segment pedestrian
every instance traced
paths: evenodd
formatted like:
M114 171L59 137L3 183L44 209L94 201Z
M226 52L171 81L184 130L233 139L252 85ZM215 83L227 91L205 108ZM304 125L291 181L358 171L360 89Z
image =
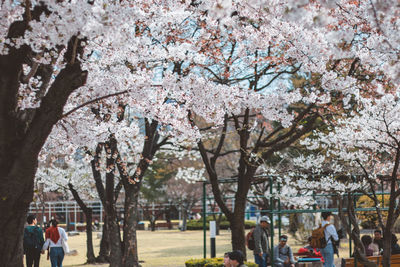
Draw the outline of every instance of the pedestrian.
M382 231L378 229L377 228L374 232L374 236L373 243L377 245L379 249L380 254L383 250L383 246Z
M291 248L287 243L288 238L285 234L280 236L280 241L278 245L274 247L274 266L281 267L294 267L295 261L293 255L292 249Z
M43 234L42 229L37 226L37 220L34 214L27 217L27 225L24 230L23 243L24 252L26 259L26 267L39 267L40 257L42 247L44 243Z
M239 250L234 251L229 253L230 266L233 267L246 267L248 266L244 264L244 257L243 253Z
M257 224L253 232L253 236L255 245L255 247L253 251L255 259L255 263L260 267L266 267L267 265L267 259L269 255L268 229L270 220L267 216L262 216L260 219L259 224Z
M54 267L62 267L63 257L64 259L64 254L65 254L63 249L62 242L67 242L68 238L64 229L60 227L57 226L58 224L57 220L53 219L51 223L51 227L49 227L46 231L46 240L49 244L50 252L50 256L51 266Z
M321 215L323 219L321 226L323 227L326 225L324 232L325 238L327 244L325 248L320 248L320 251L324 259L324 267L335 267L334 262L334 249L333 245L334 245L332 241L337 242L339 241L339 238L335 228L333 224L330 224L330 221L332 213L330 212L322 212Z

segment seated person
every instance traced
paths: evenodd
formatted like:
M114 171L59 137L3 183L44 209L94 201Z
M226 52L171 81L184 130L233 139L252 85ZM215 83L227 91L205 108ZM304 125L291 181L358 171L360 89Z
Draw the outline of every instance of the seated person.
M293 255L292 249L287 244L288 237L285 235L281 235L280 237L280 241L279 245L275 246L274 249L273 256L274 254L274 261L275 265L273 266L282 267L294 267L295 261Z
M380 252L383 250L383 246L382 231L378 229L377 228L374 232L374 236L373 243L377 245Z
M224 255L224 265L222 266L227 267L231 267L230 263L229 254L231 252L226 252Z
M395 234L392 234L391 243L391 254L394 255L396 254L400 254L400 247L397 243L398 240Z
M244 263L244 257L243 253L239 250L235 250L237 251L229 252L228 257L229 255L229 262L231 267L247 267Z
M304 256L308 257L309 258L320 258L322 263L324 260L321 253L318 249L314 249L311 245L311 235L308 239L308 242L309 244L298 250L298 254Z
M365 254L368 258L368 256L373 256L374 254L373 246L372 248L371 245L373 240L372 237L368 235L365 235L361 237L361 242L363 243L365 250Z

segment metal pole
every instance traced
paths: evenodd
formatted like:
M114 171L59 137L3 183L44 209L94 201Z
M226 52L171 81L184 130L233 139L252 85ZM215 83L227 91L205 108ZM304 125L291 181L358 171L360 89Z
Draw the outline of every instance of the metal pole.
M270 254L271 260L270 258L271 266L274 266L274 257L273 253L274 247L274 215L274 199L272 193L273 195L273 187L272 178L271 176L269 180L270 188L270 195L271 193L270 202L270 212L271 210L270 217L271 224L270 227L270 238L271 240L270 245L271 243L270 250Z
M352 257L352 242L351 233L349 236L349 257ZM349 218L349 222L350 228L351 230L350 220Z
M279 197L278 202L278 211L279 211L278 216L278 220L279 238L281 235L281 226L282 222L281 217L281 202ZM280 196L280 184L278 181L278 193Z
M203 212L202 210L203 216L203 257L206 258L206 184L207 183L203 182Z
M100 203L100 223L104 222L103 221L103 206L101 202Z
M65 203L62 203L62 207L63 206L65 210L66 224L66 230L68 233L69 228L68 230L68 206L65 205Z
M76 203L74 203L74 230L77 231L77 210Z
M215 258L216 256L216 221L211 221L209 222L210 234L210 242L211 258Z

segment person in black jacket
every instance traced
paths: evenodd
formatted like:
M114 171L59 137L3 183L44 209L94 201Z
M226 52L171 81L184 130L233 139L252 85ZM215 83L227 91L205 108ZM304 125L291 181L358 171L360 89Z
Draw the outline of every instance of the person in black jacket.
M40 257L41 252L44 241L42 229L37 226L37 218L33 215L29 215L27 218L28 227L27 225L24 230L23 245L25 255L26 259L26 267L32 267L32 265L35 267L39 267Z
M396 254L400 254L400 247L397 243L398 240L395 234L392 234L391 239L391 253L392 255Z

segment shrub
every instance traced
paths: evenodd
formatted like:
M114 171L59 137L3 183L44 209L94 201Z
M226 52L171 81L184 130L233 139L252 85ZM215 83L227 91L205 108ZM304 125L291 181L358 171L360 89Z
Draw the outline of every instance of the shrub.
M187 230L203 230L203 220L201 219L197 220L192 220L187 223ZM225 216L223 216L223 218L221 222L220 223L220 229L225 229L225 230L230 228L230 224L229 221L227 221ZM256 226L256 223L253 221L247 221L246 219L245 224L245 229L251 229L251 228ZM209 229L209 221L211 221L213 220L212 216L208 216L206 219L206 228Z
M223 258L207 258L205 259L191 259L185 262L185 266L188 267L223 267ZM245 262L245 266L246 265L249 267L257 267L257 264L250 262Z

